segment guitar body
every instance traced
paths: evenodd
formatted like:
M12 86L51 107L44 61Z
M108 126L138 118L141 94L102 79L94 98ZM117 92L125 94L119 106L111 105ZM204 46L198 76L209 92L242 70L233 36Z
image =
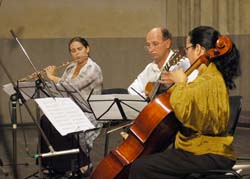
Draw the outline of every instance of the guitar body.
M149 97L153 96L158 95L167 91L170 85L168 86L162 85L158 82L149 82L146 84L145 91L145 95L151 99L153 99ZM157 90L154 89L157 88Z
M129 168L131 163L136 159L141 156L161 151L172 143L175 135L179 128L180 124L176 119L174 114L168 101L169 95L165 93L158 96L146 106L136 119L135 123L131 126L130 131L131 132L126 140L116 149L111 151L99 164L93 173L90 179L99 179L128 178Z
M145 93L145 94L147 97L151 95L150 94L156 84L156 82L148 82L145 87L145 91L144 89Z
M158 80L157 80L154 82L148 82L145 87L144 92L145 90L145 94L151 101L157 95L167 91L167 88L169 88L161 84L157 81L160 80L162 72L165 71L169 71L170 67L174 65L176 65L180 62L184 55L184 51L182 50L175 50L173 54L165 65L166 66L162 67Z

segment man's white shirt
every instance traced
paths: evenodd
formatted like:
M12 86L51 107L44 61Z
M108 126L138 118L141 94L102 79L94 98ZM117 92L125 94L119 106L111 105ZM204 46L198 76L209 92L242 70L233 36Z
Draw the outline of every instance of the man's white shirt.
M145 92L144 94L145 88L148 82L155 82L159 79L162 69L159 69L157 64L153 61L154 62L149 63L145 68L137 77L133 82L128 88L129 95L130 94L135 95L138 93L142 95L143 96L145 96ZM190 67L190 64L189 59L184 57L176 64L170 67L169 71L172 71L181 68L185 71ZM171 50L162 68L164 68L166 64L170 59L174 53L172 50Z

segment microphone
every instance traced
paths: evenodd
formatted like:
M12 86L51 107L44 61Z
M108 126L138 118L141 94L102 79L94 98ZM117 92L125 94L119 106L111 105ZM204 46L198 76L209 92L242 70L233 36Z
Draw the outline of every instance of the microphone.
M57 151L51 152L39 154L35 154L33 157L36 159L40 157L43 158L57 156L62 155L73 154L78 153L80 152L79 148L75 149L71 149L69 150Z
M14 39L18 38L17 37L12 29L11 28L10 32Z

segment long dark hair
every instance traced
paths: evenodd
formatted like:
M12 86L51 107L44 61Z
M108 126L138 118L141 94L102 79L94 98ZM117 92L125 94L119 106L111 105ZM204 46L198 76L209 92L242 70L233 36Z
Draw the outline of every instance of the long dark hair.
M216 58L212 61L216 66L217 68L221 73L225 81L226 85L229 89L232 89L236 87L236 86L233 80L238 76L239 76L241 72L240 67L240 54L235 44L233 42L232 49L229 53L228 53L222 56L220 56ZM207 26L199 26L190 31L188 35L190 36L190 41L194 47L197 43L198 44L205 48L207 50L214 48L217 40L220 35L218 31L211 27Z

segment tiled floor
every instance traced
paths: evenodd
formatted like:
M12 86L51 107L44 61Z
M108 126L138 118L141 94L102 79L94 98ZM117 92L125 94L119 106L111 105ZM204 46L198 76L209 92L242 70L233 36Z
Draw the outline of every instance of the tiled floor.
M17 132L17 173L18 179L26 178L31 175L37 172L40 166L36 164L36 160L31 156L37 152L37 148L38 140L37 129L33 126L27 126L23 129L27 140L25 141L21 127L18 127ZM0 171L0 178L13 178L13 173L9 165L12 161L11 159L13 150L12 149L12 140L13 142L12 133L12 129L9 127L0 127L0 157L2 160L4 165ZM244 127L237 127L234 145L236 152L238 156L245 156L249 157L250 153L250 128ZM102 160L104 153L104 143L105 139L104 130L103 130L101 135L96 139L95 143L94 148L91 153L91 157L95 167L101 159ZM120 130L110 134L110 142L109 149L114 148L122 142L122 140L119 134ZM243 173L250 173L250 167L247 165L247 169L243 169ZM250 159L249 161L237 162L237 164L245 164L250 165ZM4 176L2 169L9 173L9 176ZM39 177L32 176L28 178L37 178ZM27 146L24 145L27 143Z

